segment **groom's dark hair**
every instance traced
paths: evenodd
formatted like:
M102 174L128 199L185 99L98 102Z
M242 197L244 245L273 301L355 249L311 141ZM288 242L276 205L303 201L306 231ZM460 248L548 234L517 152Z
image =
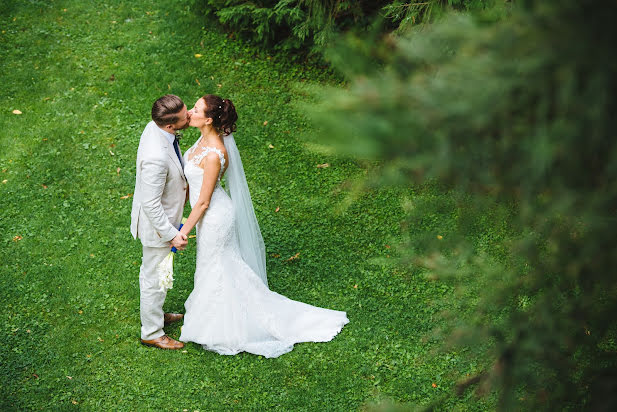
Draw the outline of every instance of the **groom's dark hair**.
M157 99L154 103L152 109L152 120L160 127L170 124L176 123L179 119L179 112L183 109L184 105L183 101L176 95L168 94Z

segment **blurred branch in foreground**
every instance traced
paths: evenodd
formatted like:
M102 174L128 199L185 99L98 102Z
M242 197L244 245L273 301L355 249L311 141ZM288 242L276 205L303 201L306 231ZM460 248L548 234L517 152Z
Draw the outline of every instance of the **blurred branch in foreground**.
M491 360L477 377L461 378L460 393L471 387L480 395L496 389L502 409L550 410L565 407L605 410L617 410L617 364L616 360L617 266L617 141L613 127L617 106L617 54L613 51L617 36L617 3L609 1L573 0L518 1L506 11L503 3L476 16L451 14L404 37L389 37L376 46L351 35L329 54L334 65L349 77L348 89L318 89L322 102L310 109L317 126L324 130L322 143L345 155L381 160L381 184L411 185L435 180L452 194L454 210L458 206L458 229L449 242L435 242L412 230L413 224L440 204L416 205L409 199L409 235L404 261L427 269L438 279L456 284L465 296L480 293L475 313L462 328L454 324L466 319L453 317L449 336L468 348L483 348L483 355L473 350L469 354ZM512 235L488 244L481 254L469 239L469 228L484 218L483 213L493 210L499 218L491 223L509 226ZM494 250L506 251L500 257Z

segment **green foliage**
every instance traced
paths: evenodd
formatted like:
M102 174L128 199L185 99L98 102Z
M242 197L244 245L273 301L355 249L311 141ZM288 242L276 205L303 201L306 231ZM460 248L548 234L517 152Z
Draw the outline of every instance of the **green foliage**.
M374 47L359 38L351 38L331 54L334 64L350 78L349 89L318 90L326 98L314 109L316 122L324 131L323 145L344 155L383 160L379 179L370 174L367 185L393 184L403 186L430 180L452 191L454 203L407 201L408 237L401 250L404 263L430 271L430 277L455 286L467 307L474 306L477 312L472 321L465 321L464 311L450 314L450 327L439 332L446 337L467 337L461 342L475 360L494 359L490 364L482 364L483 372L471 377L460 376L460 392L474 386L478 394L497 389L504 410L615 409L617 402L616 347L617 279L617 238L614 234L617 199L617 143L613 131L617 102L617 60L613 40L616 36L617 5L613 2L529 0L510 7L503 4L475 18L454 13L412 35ZM450 209L456 218L450 232L439 238L422 228L425 220L443 215L443 208ZM477 231L489 223L496 230L487 236Z
M351 1L347 0L262 0L258 1L236 0L201 0L206 3L197 7L202 13L213 15L231 31L251 40L279 49L317 51L330 44L338 33L350 30L363 31L371 27L379 26L379 30L387 32L397 27L403 30L416 23L430 20L432 15L445 8L453 8L463 10L474 10L484 8L491 0L416 0L412 1L372 0Z
M217 10L216 14L220 22L232 28L241 35L248 34L258 42L263 43L271 43L278 37L290 37L290 28L293 27L297 30L286 44L288 48L299 48L306 36L305 32L299 28L306 20L306 13L298 6L287 0L282 1L276 4L272 1L260 2L244 2L224 0L210 0L206 7L207 13L212 13Z
M434 0L412 1L396 0L383 7L384 16L388 19L398 24L397 32L403 32L409 30L419 22L432 20L435 14L439 14L445 9L449 9L471 11L483 10L494 2L490 0Z

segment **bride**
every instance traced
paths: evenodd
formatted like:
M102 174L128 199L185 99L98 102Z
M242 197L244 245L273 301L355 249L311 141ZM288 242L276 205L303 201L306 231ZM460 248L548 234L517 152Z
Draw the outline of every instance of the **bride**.
M331 340L349 320L344 312L320 308L292 300L270 290L267 285L264 244L254 212L240 157L232 135L237 117L233 102L215 95L206 95L198 100L190 111L190 126L200 129L202 135L184 155L185 172L189 185L191 212L180 232L186 236L196 227L197 256L193 290L185 303L186 311L180 341L200 343L205 349L229 356L243 351L268 357L277 357L292 350L296 342L323 342ZM219 180L225 174L229 195L222 187Z

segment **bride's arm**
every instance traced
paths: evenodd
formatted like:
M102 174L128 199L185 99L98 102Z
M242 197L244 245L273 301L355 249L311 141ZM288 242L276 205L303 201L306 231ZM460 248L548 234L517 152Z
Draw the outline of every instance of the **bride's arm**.
M207 154L202 162L204 171L202 183L199 197L192 209L187 220L179 232L187 236L202 217L208 208L212 194L216 185L219 173L221 167L218 155L214 151Z

